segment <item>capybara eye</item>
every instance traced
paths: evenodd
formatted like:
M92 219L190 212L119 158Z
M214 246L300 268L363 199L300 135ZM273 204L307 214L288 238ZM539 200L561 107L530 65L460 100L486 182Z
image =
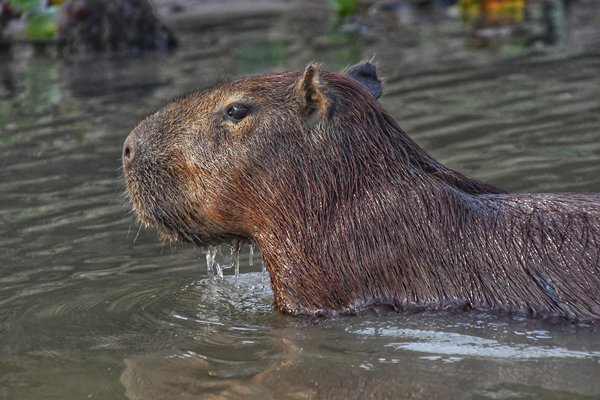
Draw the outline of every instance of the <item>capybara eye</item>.
M249 111L249 107L243 104L237 103L233 103L235 104L230 105L227 110L227 116L234 120L238 121L242 119L247 115Z

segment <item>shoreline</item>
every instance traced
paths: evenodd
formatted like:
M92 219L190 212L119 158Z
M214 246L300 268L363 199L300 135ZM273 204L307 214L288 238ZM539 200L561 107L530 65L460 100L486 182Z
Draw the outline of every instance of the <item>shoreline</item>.
M218 25L222 23L241 18L266 18L279 16L291 8L292 2L283 0L150 0L156 15L162 23L174 31L182 31L193 30L200 26L204 28L208 26Z

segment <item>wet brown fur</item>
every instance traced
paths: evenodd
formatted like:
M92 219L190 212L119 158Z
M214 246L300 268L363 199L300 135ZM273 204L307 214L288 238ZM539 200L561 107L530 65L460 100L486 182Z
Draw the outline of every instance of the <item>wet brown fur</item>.
M342 74L322 72L312 65L304 73L291 72L252 77L179 98L138 124L127 140L137 146L134 161L125 163L125 176L132 204L142 220L173 239L181 239L202 245L236 239L254 239L260 246L271 277L276 307L289 314L325 315L351 313L373 307L391 307L399 311L450 308L494 310L544 318L556 317L589 322L600 318L600 194L506 194L494 186L473 180L442 166L410 139L362 85ZM224 117L227 107L236 101L252 106L248 116L236 123Z

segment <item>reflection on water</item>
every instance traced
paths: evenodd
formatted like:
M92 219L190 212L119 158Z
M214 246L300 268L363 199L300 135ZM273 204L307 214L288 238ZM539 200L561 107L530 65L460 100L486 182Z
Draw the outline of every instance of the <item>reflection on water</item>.
M151 399L173 396L185 399L214 394L228 398L332 398L336 399L389 398L433 399L464 398L583 398L600 395L596 382L590 378L597 372L600 353L582 350L595 341L596 332L572 327L549 326L533 321L516 321L476 314L399 316L395 314L323 321L316 324L296 321L270 326L267 342L260 340L260 330L249 330L243 335L251 341L230 343L230 333L218 345L222 352L215 354L204 344L201 349L193 343L183 349L136 355L126 360L127 367L121 378L130 398ZM421 348L406 348L397 346L400 340L410 343L423 343ZM232 359L235 347L244 349Z
M378 331L379 335L392 337L404 340L400 342L394 342L387 345L397 350L408 350L432 354L428 359L434 360L441 359L445 356L454 356L446 360L458 361L465 357L476 357L497 359L502 358L517 360L551 358L600 359L600 351L575 351L560 347L543 347L531 345L531 341L542 339L552 339L548 331L542 330L525 332L528 343L517 345L503 344L497 340L456 333L408 329L389 328ZM370 331L360 331L359 334L368 334Z
M289 318L274 311L268 282L264 282L259 261L250 266L248 250L241 253L239 280L231 267L217 283L207 272L205 252L186 245L161 243L154 232L139 229L125 201L119 169L122 142L133 125L168 99L189 90L248 73L304 67L309 60L323 60L326 68L337 69L375 54L386 82L382 103L411 135L445 164L513 191L600 191L598 156L600 152L600 47L598 14L591 13L592 2L582 1L572 7L569 35L559 47L511 52L489 50L477 51L467 47L459 20L433 19L399 23L399 15L380 12L361 29L335 33L324 8L295 9L265 24L246 24L231 31L227 26L193 27L181 32L182 48L172 55L146 54L136 58L84 57L63 61L30 55L27 49L16 47L11 56L0 58L0 349L0 399L138 398L143 399L232 397L237 398L391 398L436 399L459 398L581 398L600 395L596 379L600 364L600 340L595 327L563 325L484 314L373 315L317 321Z

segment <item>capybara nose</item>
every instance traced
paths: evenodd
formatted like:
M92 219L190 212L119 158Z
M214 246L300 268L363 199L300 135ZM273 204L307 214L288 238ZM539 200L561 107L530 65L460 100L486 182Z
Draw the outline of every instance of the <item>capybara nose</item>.
M123 163L126 168L135 158L137 141L134 134L130 133L126 139L124 143L123 150Z

